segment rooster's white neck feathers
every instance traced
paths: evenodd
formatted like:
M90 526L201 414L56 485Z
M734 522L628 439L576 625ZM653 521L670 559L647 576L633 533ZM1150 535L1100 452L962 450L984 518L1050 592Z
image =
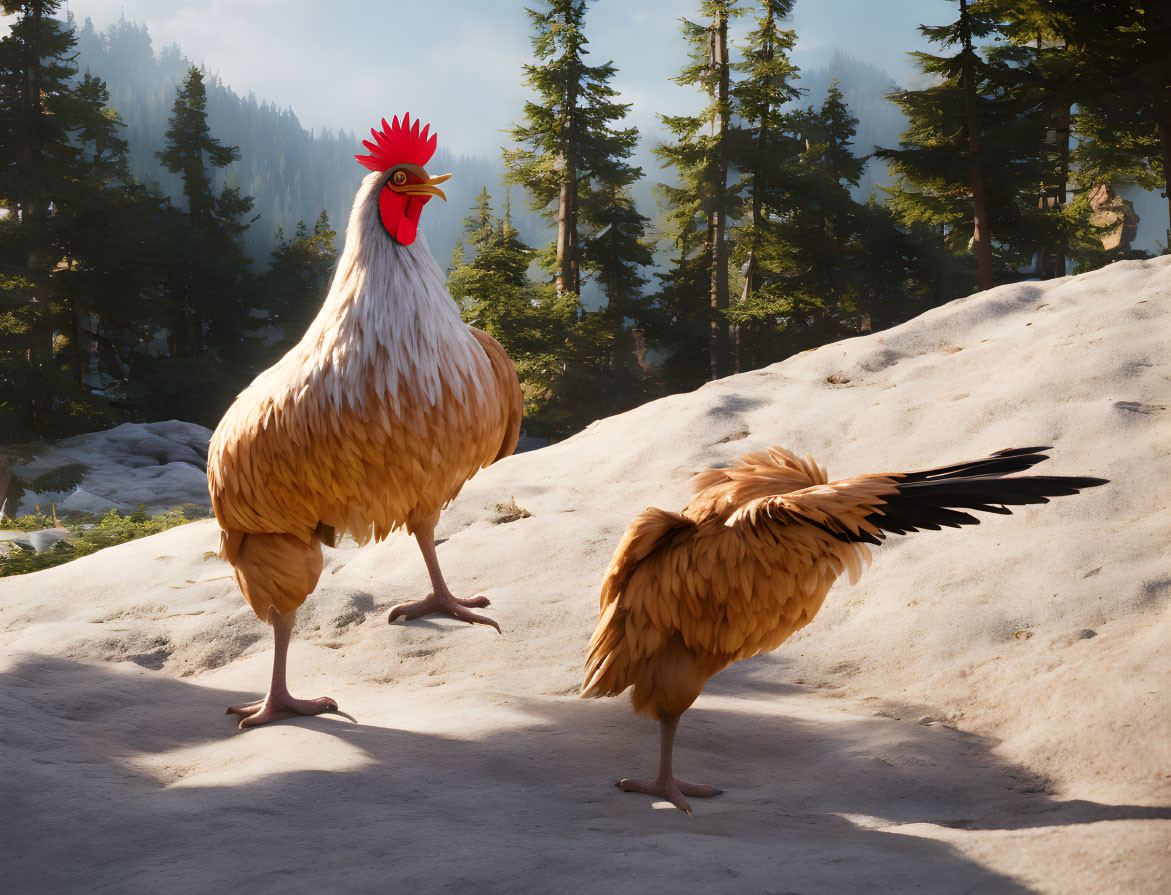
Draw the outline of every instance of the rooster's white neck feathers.
M435 406L447 395L461 403L477 400L474 384L490 376L489 364L446 289L442 275L421 233L412 245L402 245L389 236L381 222L377 196L386 177L374 171L365 177L355 198L347 230L345 245L327 298L302 340L284 359L257 380L257 384L274 374L297 382L297 393L289 395L295 402L310 391L322 392L337 413L350 408L364 415L369 409L363 406L371 390L396 414L403 412L402 401Z

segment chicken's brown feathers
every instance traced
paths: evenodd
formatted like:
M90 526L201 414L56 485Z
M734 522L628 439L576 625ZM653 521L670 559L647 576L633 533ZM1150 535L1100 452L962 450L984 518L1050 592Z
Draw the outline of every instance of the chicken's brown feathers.
M355 201L344 250L324 305L298 344L240 394L215 429L209 449L208 479L213 508L223 532L221 553L238 568L246 552L259 564L279 553L248 546L251 535L287 535L311 550L345 532L360 542L383 538L402 525L410 531L433 524L441 508L454 498L471 475L515 450L520 425L521 393L513 364L495 339L465 324L424 241L404 246L387 237L379 218L379 174L366 175Z
M601 616L590 644L582 696L613 696L632 686L636 712L657 715L684 711L698 695L709 676L732 663L775 648L814 618L834 581L845 571L853 584L871 559L867 544L880 544L886 534L977 523L966 510L1006 513L1005 504L1034 503L1103 483L1102 479L1041 476L1002 478L1046 459L1037 448L1003 451L981 460L916 472L867 475L832 482L814 461L777 447L744 455L731 467L703 471L692 478L696 494L680 514L649 508L631 523L618 547L602 585Z

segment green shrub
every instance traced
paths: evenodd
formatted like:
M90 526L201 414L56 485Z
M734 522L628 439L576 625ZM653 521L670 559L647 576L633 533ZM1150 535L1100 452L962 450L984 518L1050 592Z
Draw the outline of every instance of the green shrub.
M0 518L0 529L13 530L28 532L54 527L53 519L41 513L37 513L14 518L5 516Z
M0 577L28 573L59 565L108 547L158 533L205 516L207 511L193 505L173 508L161 515L149 517L142 507L130 514L124 515L112 508L88 529L75 519L64 524L70 531L70 539L59 542L46 552L39 554L19 549L7 556L0 558ZM0 520L0 527L31 531L52 526L52 520L46 517L26 516L16 520Z

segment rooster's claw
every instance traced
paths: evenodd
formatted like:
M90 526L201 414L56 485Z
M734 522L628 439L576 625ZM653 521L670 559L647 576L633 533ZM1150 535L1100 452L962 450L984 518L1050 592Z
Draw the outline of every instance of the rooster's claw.
M411 620L435 614L445 615L459 621L490 626L501 632L499 625L492 619L469 611L466 607L471 606L479 608L490 604L486 597L480 596L467 600L461 600L449 595L438 595L433 593L424 600L399 604L391 608L388 618L388 623L392 623L400 618Z

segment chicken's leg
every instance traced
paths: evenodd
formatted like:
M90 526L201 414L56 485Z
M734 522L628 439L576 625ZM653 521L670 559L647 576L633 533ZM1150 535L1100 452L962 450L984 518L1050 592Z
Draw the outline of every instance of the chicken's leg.
M273 607L269 608L268 619L274 629L275 651L272 678L269 691L264 699L245 705L228 707L226 713L239 715L241 719L239 725L240 729L259 725L275 719L284 711L304 715L314 715L337 710L337 704L332 698L324 697L308 700L297 699L291 696L286 686L286 669L288 648L296 613L296 609L282 614Z
M492 619L468 611L468 607L481 608L489 605L489 601L484 595L465 600L454 597L446 585L439 564L435 548L434 533L436 519L415 530L415 537L423 554L433 588L432 594L423 600L395 605L390 611L388 621L392 623L398 618L415 619L434 614L441 614L468 623L490 625L500 631L499 625Z
M690 806L684 796L703 798L719 795L723 790L704 784L694 784L679 780L673 776L672 765L673 744L681 714L660 714L660 767L658 777L653 780L622 779L618 785L625 791L643 793L658 796L670 802L688 815L692 814Z

